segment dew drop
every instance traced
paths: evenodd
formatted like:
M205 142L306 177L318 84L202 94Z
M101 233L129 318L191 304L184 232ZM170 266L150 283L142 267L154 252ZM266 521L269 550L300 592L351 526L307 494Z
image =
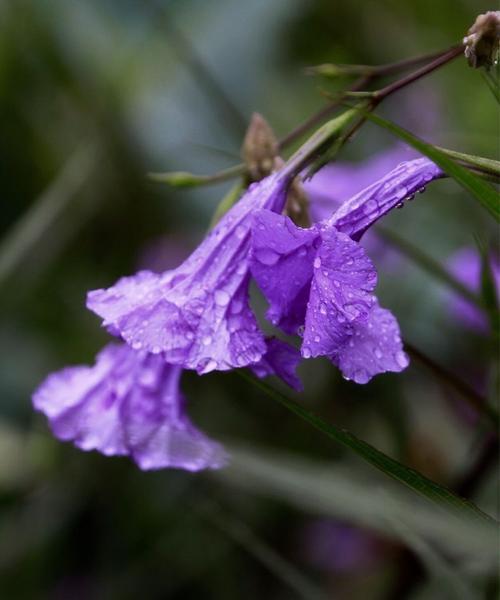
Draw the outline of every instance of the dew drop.
M216 361L212 359L208 361L203 370L206 373L210 371L212 371L217 368L218 365Z
M319 269L321 266L321 259L320 257L316 257L313 263L314 268Z
M140 350L142 347L142 342L138 341L134 341L132 344L132 348L135 350Z
M271 249L266 248L262 248L255 251L255 258L260 262L265 265L273 265L277 263L279 259L279 254Z
M328 314L327 313L327 308L325 304L323 302L320 306L320 313L324 315Z
M398 365L402 368L404 368L408 366L409 362L409 360L406 354L402 351L398 351L394 357Z
M216 290L214 294L215 303L220 306L225 306L229 303L230 299L230 295L224 290Z
M238 239L243 239L246 233L246 229L244 226L240 225L238 226L237 226L235 230L235 234Z
M307 359L311 357L311 352L309 348L307 347L306 347L302 349L302 356Z
M375 347L374 354L377 359L381 359L382 357L382 353L380 349Z
M204 337L203 337L202 341L203 345L208 346L212 343L212 337L208 335Z

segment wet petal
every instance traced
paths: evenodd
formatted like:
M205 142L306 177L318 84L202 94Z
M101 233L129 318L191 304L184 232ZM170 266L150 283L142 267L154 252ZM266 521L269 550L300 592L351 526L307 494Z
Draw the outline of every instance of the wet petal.
M300 352L292 346L276 338L269 338L267 341L267 352L257 364L251 366L252 371L260 378L264 378L270 375L274 375L280 378L291 387L298 391L302 391L303 386L295 371L301 359Z
M424 191L427 184L436 179L443 177L442 171L427 158L421 158L410 161L403 162L386 175L361 191L350 199L343 203L330 219L329 223L336 226L338 230L347 234L355 240L359 240L364 232L379 219L395 207L402 206L405 200L412 199L416 192Z
M190 257L175 270L156 276L142 272L135 276L123 279L111 288L89 293L87 306L104 319L104 323L113 333L121 335L134 349L143 349L153 353L163 353L166 361L203 373L216 369L224 370L256 363L267 350L264 340L248 302L250 231L253 213L261 207L281 211L285 201L288 176L277 173L252 186L242 198L221 220Z
M350 379L359 384L367 383L372 377L380 373L389 372L400 372L408 366L409 360L403 349L399 327L397 321L390 311L382 308L377 303L373 307L365 321L359 321L354 324L351 334L338 351L333 361L342 372L345 378Z
M324 355L334 357L351 332L353 324L366 319L376 299L371 293L375 287L377 278L375 269L361 246L342 233L337 232L335 227L324 226L321 231L321 244L313 261L313 276L306 316L302 354L305 358Z
M252 237L251 272L270 305L267 316L270 321L288 333L296 333L298 327L303 324L313 270L312 265L316 250L315 243L319 236L315 229L303 229L294 225L290 218L265 210L255 212Z
M61 440L71 440L82 450L97 450L107 455L130 455L142 469L154 469L166 467L176 467L193 471L205 468L217 468L223 465L226 459L222 448L192 425L184 410L184 400L179 390L180 368L167 364L162 357L135 351L126 345L114 345L110 344L99 354L94 367L73 367L50 375L41 385L33 396L34 406L48 417L53 433Z

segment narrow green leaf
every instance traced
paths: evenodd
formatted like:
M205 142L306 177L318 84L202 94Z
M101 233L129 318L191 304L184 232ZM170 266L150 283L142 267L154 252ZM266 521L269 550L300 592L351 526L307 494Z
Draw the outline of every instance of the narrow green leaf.
M241 441L222 440L232 459L227 468L210 472L209 476L251 494L274 498L305 513L322 517L328 516L374 532L386 538L405 543L405 539L400 530L391 526L395 519L416 531L442 553L448 555L460 547L460 560L468 563L471 559L487 567L498 562L498 530L486 520L459 518L452 511L445 511L382 474L378 477L368 476L364 469L353 470L350 458L329 460L313 458L250 444L241 445Z
M481 74L484 80L494 97L496 101L500 104L500 91L499 87L498 78L493 75L489 72L485 71L482 71Z
M412 468L406 466L345 430L328 423L296 402L262 381L243 371L238 371L242 377L309 423L337 442L353 451L366 461L390 477L402 483L415 492L432 502L459 515L466 517L471 517L496 523L494 519L482 511L468 500L458 496L448 489L431 480Z
M481 298L484 308L488 314L493 334L498 338L500 334L500 322L499 301L494 273L493 272L489 246L483 242L481 238L477 237L476 241L481 258L481 275L480 279L481 287Z
M460 295L466 300L473 303L480 309L485 309L478 295L473 292L454 277L451 273L432 257L423 252L420 248L394 232L379 226L377 229L378 234L386 241L436 279Z
M500 209L499 196L495 189L483 180L466 168L460 165L434 146L420 139L407 130L390 121L383 118L378 115L362 110L363 116L402 139L430 159L446 173L456 181L477 199L482 205L496 220L500 222Z

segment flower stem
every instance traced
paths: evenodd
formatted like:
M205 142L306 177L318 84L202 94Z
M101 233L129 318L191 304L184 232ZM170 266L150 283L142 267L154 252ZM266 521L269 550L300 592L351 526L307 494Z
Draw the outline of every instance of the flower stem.
M487 400L466 383L442 366L437 363L410 343L405 340L405 347L409 354L430 370L440 379L452 388L456 390L476 411L487 416L495 427L495 431L498 431L500 420L497 411L489 404Z

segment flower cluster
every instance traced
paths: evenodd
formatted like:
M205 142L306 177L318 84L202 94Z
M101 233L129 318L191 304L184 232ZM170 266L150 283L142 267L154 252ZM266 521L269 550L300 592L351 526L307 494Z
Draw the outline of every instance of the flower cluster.
M178 380L184 368L202 373L248 367L258 376L276 375L296 390L302 386L294 371L302 357L327 356L347 378L365 384L377 373L403 370L408 363L395 317L380 306L373 293L377 279L376 269L358 242L365 231L383 215L443 174L427 158L405 162L345 202L330 217L307 228L297 227L283 212L293 176L285 167L252 185L195 250L178 268L161 273L145 271L121 279L112 287L89 292L86 306L100 316L109 333L122 339L121 345L109 345L99 354L95 367L74 367L49 376L34 395L34 406L46 414L56 436L87 450L96 449L105 454L129 455L144 469L178 467L190 470L221 467L226 460L222 448L195 428L186 415ZM265 337L249 304L249 286L252 275L269 302L268 319L288 334L299 333L303 338L300 352L279 339Z

